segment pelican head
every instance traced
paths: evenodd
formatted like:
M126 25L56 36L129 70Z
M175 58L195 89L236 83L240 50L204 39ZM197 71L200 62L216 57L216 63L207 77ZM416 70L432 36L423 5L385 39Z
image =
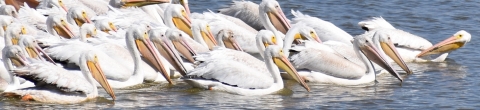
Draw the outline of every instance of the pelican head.
M291 75L293 79L300 83L307 91L310 91L310 89L303 78L301 77L300 76L297 71L292 65L287 58L287 57L283 52L282 48L279 46L273 45L271 45L267 47L264 53L265 55L264 59L266 60L267 65L272 65L271 63L273 62L279 68L285 71L290 75ZM272 70L277 68L275 68L269 68L268 70L272 73L277 73ZM269 60L270 59L272 60ZM278 69L277 70L278 72Z
M85 23L92 23L92 21L90 20L86 10L84 8L78 7L73 7L75 8L71 8L67 13L67 19L69 23L78 25L80 27Z
M88 78L87 80L93 81L94 78L104 89L112 98L114 100L116 99L115 94L113 90L110 86L104 74L97 57L96 51L92 50L87 50L87 51L83 53L81 59L80 57L80 62L84 63L83 65L82 63L80 67L82 71L86 76L89 76L89 80ZM93 78L93 79L90 78L94 77ZM92 82L91 82L91 83L95 84Z
M232 49L240 51L244 51L242 49L236 41L234 37L235 36L232 30L228 29L223 29L219 31L216 36L218 42L220 46L221 46Z
M61 8L66 12L68 12L67 6L66 8L64 1L65 3L65 0L43 0L45 1L41 1L49 5L46 6L50 7L54 7Z
M181 58L175 47L171 41L166 37L165 32L166 32L168 28L162 28L158 29L153 29L149 31L150 38L154 45L162 56L178 71L184 76L186 75L187 71L183 65ZM178 49L182 49L184 48L180 48Z
M6 63L5 66L11 66L22 67L26 65L28 65L26 57L25 57L23 49L20 46L16 45L8 45L10 46L5 46L2 51L3 54L2 57L4 61L2 62ZM13 69L13 67L10 67L8 68Z
M260 54L262 57L263 59L264 55L263 51L264 51L266 50L264 49L270 45L277 45L277 38L272 31L266 30L262 30L258 32L256 36L256 43L258 50L259 48Z
M217 46L217 42L214 38L211 32L209 24L207 22L200 20L194 20L192 23L192 28L193 36L191 36L194 40L207 47L211 50L212 50L214 46Z
M60 15L56 15L54 16L50 16L48 17L46 22L47 24L47 31L51 34L55 36L59 36L70 39L71 38L75 37L74 36L72 32L72 28L71 30L70 25L66 20L65 17Z
M181 4L186 10L187 14L190 14L190 8L189 10L188 0L179 0L180 3L178 4Z
M10 5L4 5L0 7L0 15L6 15L11 16L17 18L18 16L17 10L16 10L14 6Z
M288 50L291 48L292 43L299 44L301 43L300 40L307 40L314 41L319 43L323 43L322 42L317 35L316 31L312 28L305 25L303 25L297 24L299 25L295 25L286 33L284 42L283 47L284 48L283 51L285 51L285 52L288 56L289 54Z
M55 64L55 62L41 49L36 40L33 36L27 35L22 35L18 43L19 46L24 48L26 53L25 54L29 56L31 58L45 60L47 60L52 63ZM41 54L45 55L46 59L43 58L40 53L43 53Z
M384 53L389 57L396 63L406 72L409 74L413 73L412 72L408 67L403 60L403 59L399 54L392 42L390 36L384 31L376 31L374 35L373 36L373 43L382 50L379 51L383 53ZM378 62L374 62L378 64L380 63ZM360 35L359 37L361 37Z
M20 23L12 23L12 24L8 26L4 36L5 38L5 44L8 45L17 45L18 43L19 38L20 40L20 35L22 35L27 34L27 30L25 25Z
M133 7L139 7L147 5L156 4L164 3L168 3L171 1L169 0L110 0L109 4L114 7L120 8Z
M290 28L291 27L289 22L285 15L284 14L279 4L276 0L264 0L260 3L259 7L259 11L262 22L262 23L266 29L271 30L271 31L276 30L281 31L285 35Z
M468 42L469 42L471 38L471 34L463 30L461 30L459 31L449 38L444 40L441 42L423 51L419 54L418 53L417 57L421 57L434 54L447 53L462 47Z
M111 31L117 32L117 28L116 27L110 19L101 19L103 20L99 20L95 21L95 26L100 30L106 33L110 33L108 32Z
M85 24L80 27L80 40L85 42L87 38L91 38L97 35L97 29L94 24L88 23Z
M168 28L165 34L170 41L171 41L173 45L176 49L181 54L188 60L193 63L194 61L193 56L195 56L197 54L186 41L187 40L183 37L187 37L189 36L185 34L179 30L174 28L170 28L169 30Z
M263 44L263 45L265 48L269 46L270 45L276 45L277 39L277 38L274 34L274 33L268 30L262 30L258 32L256 36L257 40L257 42L261 42L257 44Z
M367 37L356 37L353 42L354 48L355 50L359 52L359 53L356 54L363 58L365 56L370 60L377 63L380 66L385 69L392 75L398 79L403 82L403 80L400 76L391 66L386 60L385 57L382 56L379 51L373 44L372 40ZM372 68L369 68L367 72L374 71L372 66ZM364 62L367 66L372 64L365 62ZM363 54L364 56L360 55Z
M194 36L192 34L191 25L191 21L188 15L183 6L182 6L178 4L172 4L168 6L164 13L164 17L166 17L163 19L166 25L167 26L171 28L176 28L186 33L190 36Z
M12 16L0 15L0 24L2 27L3 31L6 31L7 27L12 23L13 23L14 18ZM3 37L3 34L2 35Z
M139 25L136 24L129 27L126 33L126 39L128 48L132 54L135 58L136 59L140 60L141 59L135 57L142 55L141 56L146 59L149 64L152 64L153 68L157 71L162 73L162 74L166 79L169 83L174 84L167 73L166 67L161 63L160 58L162 56L159 56L157 51L155 51L155 48L149 39L148 30L146 26L141 24Z

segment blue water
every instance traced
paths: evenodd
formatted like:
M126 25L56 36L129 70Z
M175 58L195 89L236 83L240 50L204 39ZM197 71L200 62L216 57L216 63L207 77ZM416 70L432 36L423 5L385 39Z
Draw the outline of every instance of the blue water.
M386 1L366 0L345 1L333 0L281 0L280 4L288 18L292 18L290 10L299 10L304 13L331 22L352 35L357 35L365 32L356 25L359 21L376 16L381 16L397 28L423 37L435 44L449 37L459 30L465 30L472 35L472 40L466 46L451 53L446 61L441 63L410 63L406 64L416 72L409 76L403 75L405 81L401 83L390 75L384 75L378 78L379 83L375 85L346 87L342 86L308 83L313 91L307 92L296 83L289 80L286 84L287 89L276 94L261 96L242 96L219 92L194 89L181 81L177 80L175 85L159 84L146 84L138 89L130 89L116 90L117 100L114 105L109 99L102 98L84 103L69 105L45 104L34 102L25 102L4 99L0 101L0 106L5 109L46 108L79 108L84 109L89 108L96 109L100 108L131 109L215 109L304 109L334 108L345 109L409 109L432 108L454 109L471 108L469 109L480 108L480 84L476 79L480 79L479 72L480 63L478 55L480 51L476 48L480 44L477 38L480 31L480 10L480 1L463 0L451 1L417 1L395 0ZM228 5L231 0L189 0L191 12L202 12L208 9L215 10ZM108 97L105 92L101 91L102 97Z

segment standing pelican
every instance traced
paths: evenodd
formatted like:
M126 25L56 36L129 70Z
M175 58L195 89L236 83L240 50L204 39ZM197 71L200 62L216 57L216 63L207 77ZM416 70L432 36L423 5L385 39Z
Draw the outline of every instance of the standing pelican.
M235 94L244 95L261 95L270 94L284 88L283 80L280 76L279 68L283 69L305 88L307 91L311 91L304 81L290 63L280 47L272 45L268 47L265 52L265 62L267 71L272 75L269 76L256 69L252 69L244 64L235 61L227 60L217 60L207 61L202 63L196 68L190 72L183 79L192 86L206 89L213 90L223 91Z
M36 62L29 64L24 67L13 70L16 75L36 83L37 85L36 87L17 90L12 91L4 93L6 95L12 94L21 96L23 100L31 100L48 103L77 103L81 102L98 97L98 91L94 81L96 80L115 101L115 95L112 89L104 76L101 68L98 64L97 56L94 54L86 53L82 55L81 59L79 59L83 62L80 67L83 74L87 79L77 78L80 77L70 73L66 70L60 67L54 65L50 63L42 62ZM27 62L25 59L19 59L23 62ZM39 86L40 83L47 84L42 86Z
M372 82L375 80L375 73L374 68L369 60L378 60L380 66L386 69L390 73L402 82L403 80L391 67L389 63L385 61L385 58L379 54L378 49L376 49L372 43L371 39L367 39L364 37L359 37L354 40L353 44L355 52L362 62L367 68L363 68L355 63L348 60L341 56L331 53L335 50L330 49L325 46L318 48L318 47L323 45L315 45L312 47L303 48L300 50L295 50L300 52L291 56L292 63L297 67L305 68L313 71L311 72L300 72L303 78L311 82L331 83L341 85L357 85Z

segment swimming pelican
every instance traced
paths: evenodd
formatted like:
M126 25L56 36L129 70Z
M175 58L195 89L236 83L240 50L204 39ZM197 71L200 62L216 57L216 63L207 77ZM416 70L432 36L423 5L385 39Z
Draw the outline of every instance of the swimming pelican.
M193 37L193 36L191 28L191 21L185 10L183 6L176 4L170 4L165 11L164 17L166 17L163 19L166 26L172 28L176 28L186 33L191 37Z
M207 22L200 20L193 20L191 30L192 30L193 38L196 41L201 44L205 47L208 47L211 51L215 45L216 46L217 46L217 42L214 38L212 32L211 32L209 24Z
M103 19L95 21L95 27L97 27L97 29L110 34L109 31L112 31L117 32L117 28L116 27L110 19Z
M385 58L379 54L378 49L376 49L372 43L371 39L367 39L364 37L359 37L354 40L353 44L355 52L362 62L367 68L363 68L360 66L339 55L333 54L334 50L327 47L318 43L312 43L317 45L299 49L297 48L292 49L300 52L291 56L291 60L295 67L299 68L299 67L308 69L313 71L311 72L300 72L301 76L306 80L313 82L329 83L341 85L357 85L372 82L375 80L375 73L374 68L369 60L377 60L381 63L379 65L384 68L390 73L402 82L403 80L391 67L389 63L385 61Z
M26 55L27 55L31 58L43 61L48 61L54 64L56 63L46 54L46 53L38 44L36 40L33 36L27 35L22 35L19 40L18 43L19 46L25 48ZM41 55L43 54L44 56Z
M401 30L395 28L383 18L374 17L374 18L364 21L360 22L359 24L361 27L369 32L375 33L379 38L384 37L389 37L399 52L405 62L440 62L444 61L450 52L464 46L471 39L471 35L467 32L463 30L459 31L449 38L437 44L433 45L427 40L423 38ZM437 56L427 56L433 54L441 54Z
M65 17L60 15L56 15L52 16L49 16L47 19L47 30L50 34L55 36L62 37L69 39L74 37L73 31L71 24L67 22Z
M12 72L7 70L12 70L16 67L21 67L27 62L22 62L21 58L22 59L26 59L25 54L24 56L24 51L20 46L16 45L9 45L2 49L2 64L0 64L0 79L2 79L6 81L7 82L7 86L3 88L6 88L1 90L0 91L10 91L23 88L31 87L35 86L33 84L27 81L22 83L19 78L15 76Z
M218 40L218 45L223 47L232 49L240 51L243 51L242 46L241 47L239 43L236 42L239 40L236 40L237 38L232 30L228 29L222 29L224 30L220 30L216 36L217 42Z
M89 15L85 9L80 7L73 7L75 8L70 8L70 9L67 13L67 20L69 23L77 26L80 27L85 23L92 23L92 21L90 19L91 15Z
M167 28L163 28L159 29L153 29L149 31L149 35L151 40L153 44L161 55L162 56L183 76L185 76L188 70L193 69L193 67L187 68L186 68L184 63L182 60L178 51L186 51L181 49L191 48L190 47L186 47L180 44L181 45L177 44L180 42L173 42L166 37L169 36L175 36L171 34L175 34L173 32L169 32L167 36L166 33L165 32L169 29ZM175 76L171 74L170 72L170 76Z
M471 40L471 35L467 32L463 30L461 30L459 31L449 38L442 41L429 48L424 50L415 57L421 57L430 55L435 54L448 53L462 47Z
M260 51L264 51L266 50L264 49L270 45L276 45L276 43L277 39L272 31L268 30L263 30L259 31L256 37L256 41L257 47L259 50ZM263 54L265 53L260 52L261 59L263 59L265 55Z
M197 68L189 72L187 76L183 77L184 81L195 87L213 90L223 91L235 94L244 95L261 95L270 94L278 91L284 88L284 84L279 72L278 67L286 71L290 75L298 82L308 91L311 91L304 81L290 63L280 47L274 45L267 47L265 53L265 64L267 65L264 71L269 71L270 76L257 69L251 69L250 67L238 62L229 60L216 60L208 61L200 63Z
M27 30L23 24L19 23L13 23L9 25L6 30L4 38L5 44L6 45L17 45L18 43L18 39L19 41L20 35L22 35L27 34Z
M261 22L265 28L265 29L269 30L273 32L276 32L277 30L283 33L284 34L286 34L288 30L289 30L291 26L288 19L287 19L282 10L279 4L276 0L264 0L260 3L259 7L259 11L260 17ZM276 35L277 37L281 35Z
M8 26L12 23L13 23L14 18L10 16L2 15L0 15L0 25L2 26L2 30L5 31L6 31L7 27ZM1 34L2 37L4 34Z
M331 23L332 22L325 21L316 17L312 17L308 15L303 14L299 11L296 11L296 12L292 10L291 13L296 17L292 19L292 24L302 23L307 25L307 26L311 27L315 30L318 35L319 38L323 41L327 41L331 40L341 42L347 44L351 44L351 42L353 39L353 37L349 34L343 30Z
M107 81L102 71L102 68L98 64L97 55L89 53L84 53L80 60L83 62L80 67L83 74L87 79L78 78L78 76L71 74L66 70L60 67L54 65L50 63L42 62L36 62L29 64L24 67L15 69L13 71L16 75L22 77L38 84L41 83L47 84L45 86L41 86L37 85L36 87L17 90L12 91L4 93L4 95L18 95L22 97L22 100L31 100L48 103L60 103L64 104L71 103L77 103L81 102L98 97L98 91L94 81L95 80L99 83L112 98L115 101L115 96L114 92ZM23 62L28 62L23 59L19 59ZM44 89L48 86L48 89Z

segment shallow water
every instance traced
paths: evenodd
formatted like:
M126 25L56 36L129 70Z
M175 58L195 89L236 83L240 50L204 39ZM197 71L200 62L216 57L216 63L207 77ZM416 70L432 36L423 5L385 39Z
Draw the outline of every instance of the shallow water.
M346 87L342 86L308 83L312 91L307 93L300 85L288 80L285 89L276 94L261 96L242 96L219 92L191 88L191 87L179 80L175 80L176 85L160 84L146 84L141 87L130 89L115 90L117 99L113 105L109 97L102 89L100 94L104 97L84 103L69 105L45 104L34 102L22 102L15 99L0 99L0 105L3 109L36 108L73 108L90 109L107 108L122 109L126 108L135 109L143 108L148 109L229 109L233 108L262 109L282 109L329 108L352 109L360 108L365 109L393 108L399 109L438 108L456 109L469 108L480 108L478 104L480 100L480 84L476 80L480 78L479 73L480 62L477 56L480 51L475 49L480 44L476 37L480 31L479 25L480 21L479 1L464 0L452 1L413 1L397 0L385 1L363 0L349 1L327 0L318 1L314 0L305 1L289 0L281 0L281 5L287 17L291 19L290 9L299 10L305 14L317 17L331 22L352 35L357 35L365 32L356 25L360 21L375 16L382 16L395 27L423 37L434 43L440 42L460 30L465 30L472 34L472 40L466 46L451 53L446 61L441 63L410 63L406 64L416 73L404 77L405 81L401 83L390 75L384 75L377 77L379 83L360 86ZM193 12L202 12L208 9L214 11L223 6L229 4L231 0L190 0L190 7Z

